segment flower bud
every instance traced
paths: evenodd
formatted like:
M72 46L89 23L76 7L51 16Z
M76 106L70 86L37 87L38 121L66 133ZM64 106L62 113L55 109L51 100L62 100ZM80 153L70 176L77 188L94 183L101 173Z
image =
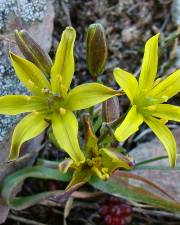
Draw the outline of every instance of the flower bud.
M97 23L98 24L91 24L88 29L87 33L86 44L86 57L89 73L94 77L96 77L101 74L104 70L105 65L107 60L107 47L106 43L105 32L103 27L101 24Z
M120 114L120 110L119 101L117 96L114 96L114 97L107 100L108 101L103 102L102 108L102 112L103 120L104 122L111 123L119 118Z
M47 76L49 76L51 70L52 64L52 62L48 54L40 47L38 43L34 41L27 31L23 30L19 31L15 31L15 36L16 42L19 48L23 54L26 58L27 59L33 63Z

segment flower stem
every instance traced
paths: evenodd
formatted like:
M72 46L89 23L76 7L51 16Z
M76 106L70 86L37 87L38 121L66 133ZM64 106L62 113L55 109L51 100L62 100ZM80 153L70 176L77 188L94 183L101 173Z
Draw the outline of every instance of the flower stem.
M109 129L106 130L98 139L98 143L101 143L107 136L108 135L110 134L110 130L115 128L122 122L125 117L127 113L122 114L117 120L116 120L111 124L109 125Z

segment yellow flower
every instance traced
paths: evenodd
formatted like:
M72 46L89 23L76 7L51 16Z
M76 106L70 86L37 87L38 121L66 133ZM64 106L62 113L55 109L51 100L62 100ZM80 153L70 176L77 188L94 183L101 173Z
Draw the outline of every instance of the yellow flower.
M89 181L92 176L96 176L100 179L103 180L107 180L110 176L116 169L121 168L129 170L133 168L134 164L131 158L116 152L116 149L110 148L99 147L98 144L98 139L95 135L91 126L89 116L84 116L85 138L85 146L84 144L83 152L85 159L84 163L77 165L70 159L66 159L62 162L60 163L59 167L61 171L65 173L70 168L74 169L74 173L73 174L72 179L66 189L68 189L80 183L85 183Z
M164 146L168 154L169 158L170 165L174 167L176 163L176 143L174 138L171 132L165 124L168 120L172 120L180 122L180 107L178 106L167 104L162 104L175 95L180 91L180 69L179 69L165 79L161 81L160 79L154 80L157 72L158 60L158 41L159 33L148 40L145 46L145 51L139 81L131 74L119 68L114 68L114 76L117 82L123 89L127 95L130 101L132 106L129 111L126 117L122 123L115 131L115 136L118 141L122 141L126 140L129 136L138 130L140 125L144 122L149 126Z
M115 95L118 95L118 91L112 89L101 84L95 83L88 83L80 85L71 90L69 90L74 72L74 58L73 51L76 33L72 27L67 27L63 33L61 40L56 53L55 61L51 69L50 82L41 70L31 62L12 53L10 53L12 64L19 79L26 86L28 90L32 92L32 96L10 95L0 97L0 114L14 115L27 112L31 112L31 114L25 116L17 125L13 133L10 154L10 159L14 159L18 157L21 145L26 141L38 135L48 127L49 123L51 124L54 135L62 149L66 151L76 164L79 164L86 159L80 149L78 141L78 122L73 112L74 111L87 108L99 103Z

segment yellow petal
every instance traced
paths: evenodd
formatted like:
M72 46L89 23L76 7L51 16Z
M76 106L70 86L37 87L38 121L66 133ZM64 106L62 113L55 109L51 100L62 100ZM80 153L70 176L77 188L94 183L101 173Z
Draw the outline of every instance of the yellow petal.
M79 168L78 168L74 171L73 176L70 182L66 188L66 190L68 190L75 187L80 185L80 186L88 182L90 179L92 175L92 174L91 170L87 167L81 167Z
M172 74L162 81L150 91L149 95L156 98L162 98L162 102L164 102L166 101L175 95L180 92L180 69L179 69Z
M61 75L62 77L62 85L69 89L70 83L71 83L74 72L74 58L73 51L76 34L75 30L71 27L67 27L64 31L62 35L61 40L56 53L54 65L52 66L51 73L51 80L52 86L56 86L56 84L52 84L56 82L57 82L58 78L57 77Z
M160 104L156 105L148 107L146 108L150 110L153 116L161 118L168 120L172 120L175 121L180 122L180 106L178 106L167 104Z
M13 67L14 67L16 74L20 80L33 94L38 95L42 95L42 89L50 89L50 85L44 74L32 63L29 61L23 58L12 53L10 53L10 57L12 62Z
M131 102L132 105L133 103L134 98L138 95L139 92L138 83L135 77L131 74L126 71L123 70L119 68L115 68L113 72L116 82L118 83L121 88L122 86L122 88L127 95Z
M136 107L134 104L132 107L125 118L121 125L116 129L114 134L117 140L120 141L125 141L127 138L138 130L140 125L142 124L143 120L143 116L139 113L137 112Z
M152 117L149 117L144 119L147 124L152 130L158 138L161 141L165 148L168 154L170 165L173 167L175 167L176 163L176 143L174 138L171 132L166 125L165 125L159 121L159 120Z
M83 84L76 87L68 93L67 97L65 100L66 103L65 104L68 109L72 111L77 110L84 109L92 106L102 102L110 98L115 95L118 95L118 91L112 89L101 84L95 83L85 83L87 84Z
M38 113L32 113L23 118L17 125L15 128L13 133L11 146L10 153L10 158L11 160L16 159L19 155L21 145L25 142L37 136L41 133L47 128L48 124L44 119L43 115Z
M45 99L42 98L37 96L33 96L11 95L6 95L8 96L4 96L0 97L0 114L12 115L16 115L22 113L36 111L45 111L48 109L45 104Z
M63 115L57 114L58 113L53 114L52 119L52 127L54 135L58 143L62 149L68 153L70 157L74 160L74 162L78 165L83 162L84 162L85 159L83 154L80 148L78 141L78 122L76 118L72 112L70 111L65 111L67 112Z
M151 89L153 85L154 80L157 73L158 61L158 42L159 34L156 34L156 35L150 38L146 43L145 47L143 60L142 65L142 67L139 79L139 87L142 92L145 92Z
M113 152L108 149L104 148L102 148L101 150L100 148L100 153L102 157L102 159L103 167L108 168L108 173L110 174L115 170L119 168L131 169L130 165L129 167L130 161L125 156L122 158L119 157Z

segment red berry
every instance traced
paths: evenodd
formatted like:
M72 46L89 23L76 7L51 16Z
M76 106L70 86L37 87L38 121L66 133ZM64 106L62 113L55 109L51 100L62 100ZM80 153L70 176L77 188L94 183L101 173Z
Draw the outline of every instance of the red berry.
M122 214L126 216L130 215L132 212L132 208L129 206L125 204L122 204L121 207Z
M111 214L115 216L121 216L123 214L121 209L121 205L114 205L111 209Z
M120 218L120 219L118 224L115 225L125 225L126 223L124 218Z
M109 200L111 204L115 204L113 205L121 203L121 200L118 198L114 196L111 196Z
M104 219L104 221L106 224L107 225L113 225L112 222L112 216L110 215L106 215Z
M105 206L100 207L98 211L98 213L102 216L104 216L108 214L109 208L107 205L103 205Z
M51 181L49 181L48 184L48 189L49 191L53 191L57 190L57 186L55 182Z

